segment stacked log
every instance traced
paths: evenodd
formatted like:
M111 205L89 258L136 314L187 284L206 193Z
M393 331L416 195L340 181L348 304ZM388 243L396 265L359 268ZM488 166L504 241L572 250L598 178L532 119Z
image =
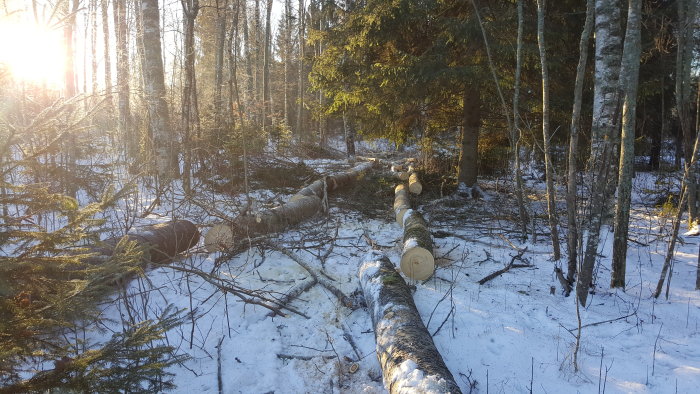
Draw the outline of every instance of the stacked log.
M383 372L384 384L390 393L418 392L423 393L462 393L436 347L431 336L424 325L417 310L410 291L405 281L396 271L389 259L375 252L366 257L359 271L360 282L373 324L376 342L376 353Z
M235 234L246 236L259 235L279 232L291 226L299 223L311 217L322 209L327 198L327 194L338 190L355 182L363 173L372 168L373 162L363 162L345 172L324 177L303 188L286 203L274 208L252 215L244 215L240 216L228 224L217 224L205 236L205 248L211 252L229 249L233 246Z

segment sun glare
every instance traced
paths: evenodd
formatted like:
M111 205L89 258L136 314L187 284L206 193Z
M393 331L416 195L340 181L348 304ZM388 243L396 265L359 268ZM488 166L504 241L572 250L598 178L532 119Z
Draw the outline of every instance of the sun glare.
M62 33L60 29L51 30L33 23L25 22L8 22L0 19L0 61L16 80L42 85L52 88L59 88L63 85L65 56Z

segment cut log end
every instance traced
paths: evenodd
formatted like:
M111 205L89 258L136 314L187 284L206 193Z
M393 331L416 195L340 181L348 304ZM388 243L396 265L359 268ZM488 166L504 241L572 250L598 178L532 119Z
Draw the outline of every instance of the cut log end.
M225 224L218 224L211 228L204 237L204 245L206 250L211 253L218 251L222 251L230 249L234 246L233 241L233 232L230 226Z
M428 250L419 246L415 246L404 251L402 255L400 264L401 272L408 277L415 280L425 280L431 277L435 270L435 262L432 253Z
M418 177L417 173L414 172L410 174L409 181L409 191L412 193L417 194L421 194L422 190L422 185Z

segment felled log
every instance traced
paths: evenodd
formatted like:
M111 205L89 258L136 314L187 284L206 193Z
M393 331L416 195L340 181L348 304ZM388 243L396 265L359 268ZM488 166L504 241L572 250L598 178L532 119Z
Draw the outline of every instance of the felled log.
M119 243L125 238L130 241L134 241L140 247L144 250L142 261L146 264L150 262L160 264L168 262L174 259L178 254L187 250L194 246L199 242L200 234L196 226L192 223L186 220L175 220L173 221L147 226L136 231L128 234L123 237L115 237L107 239L101 242L99 246L95 247L91 251L98 255L90 259L91 262L97 262L114 254Z
M286 203L274 208L252 215L241 215L230 223L224 223L216 225L206 234L204 240L206 249L210 252L229 249L233 244L236 235L249 236L267 234L281 231L291 226L299 223L311 217L321 210L327 200L327 195L352 183L373 166L373 162L362 162L346 172L330 175L322 178L303 188Z
M360 282L372 321L376 340L376 353L383 372L384 384L390 393L462 393L436 348L431 336L424 325L417 310L409 288L387 257L372 251L366 258L359 271Z
M410 208L410 203L405 184L400 184L395 187L395 200L393 206L396 220L399 226L403 226L403 219L405 214Z
M433 275L435 268L435 263L433 255L433 241L426 222L420 213L412 209L405 212L403 219L404 236L403 237L403 248L400 265L401 271L407 276L416 280L424 280L429 278Z
M421 194L422 190L422 185L420 181L416 172L412 172L409 177L408 179L409 183L409 191L412 193L417 194Z

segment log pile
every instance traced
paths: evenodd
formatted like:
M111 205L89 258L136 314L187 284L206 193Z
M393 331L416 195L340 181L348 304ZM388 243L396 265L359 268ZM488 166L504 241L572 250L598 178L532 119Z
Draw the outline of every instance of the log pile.
M390 393L418 392L423 393L461 393L459 388L437 349L430 334L424 325L417 310L409 288L387 257L373 252L366 257L359 271L360 282L373 324L376 342L376 351L383 374L385 386Z
M234 243L235 235L250 236L279 232L291 226L299 223L311 217L327 205L327 195L351 184L359 178L363 173L372 168L374 162L363 162L345 172L335 174L322 178L303 188L285 203L277 207L252 215L242 215L235 219L231 223L215 225L205 236L205 248L211 252L230 249Z

